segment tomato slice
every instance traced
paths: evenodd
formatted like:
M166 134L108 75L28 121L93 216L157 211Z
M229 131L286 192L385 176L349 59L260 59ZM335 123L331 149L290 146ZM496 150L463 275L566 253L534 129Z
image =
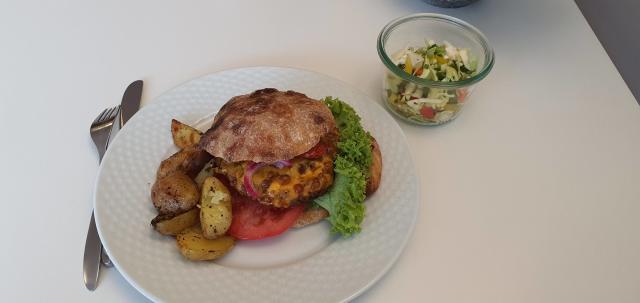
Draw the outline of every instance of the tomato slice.
M311 159L315 159L320 158L327 153L328 149L328 147L322 143L318 143L318 144L305 153L301 155L304 158Z
M248 240L256 240L274 236L281 234L290 228L304 211L304 205L301 204L288 208L281 209L268 206L233 192L232 201L232 222L229 230L229 234L237 239Z

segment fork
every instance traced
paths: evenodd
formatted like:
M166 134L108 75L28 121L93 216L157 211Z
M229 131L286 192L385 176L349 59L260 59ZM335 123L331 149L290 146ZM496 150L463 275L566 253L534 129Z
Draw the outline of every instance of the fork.
M101 161L105 153L112 126L120 109L120 105L115 107L108 108L101 112L92 123L90 127L90 135L97 149L100 161ZM102 248L102 245L99 239L89 237L89 235L96 232L95 220L93 212L92 213L90 225L90 229L88 233L86 245L89 247L93 247L93 250L85 250L85 255L87 251L100 252L100 262L107 267L111 267L112 264L108 256ZM97 285L93 279L88 276L86 272L84 274L85 285L92 291ZM85 256L85 262L90 259ZM99 272L99 265L96 270Z
M120 110L120 105L114 107L105 109L94 121L91 125L90 129L90 133L98 152L100 162L107 149L111 132L111 129L116 117ZM107 267L112 267L113 265L109 257L103 249L101 251L101 263Z

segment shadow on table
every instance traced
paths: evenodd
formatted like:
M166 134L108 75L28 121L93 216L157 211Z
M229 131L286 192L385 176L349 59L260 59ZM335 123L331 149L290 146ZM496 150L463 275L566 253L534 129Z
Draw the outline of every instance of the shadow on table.
M125 302L151 303L152 301L148 299L142 294L136 290L133 286L129 284L127 280L120 273L115 267L108 269L103 268L101 271L100 283L104 284L109 283L113 284L107 287L115 288L119 294L120 293L122 297L126 298ZM95 292L99 292L101 289L100 284ZM102 285L103 289L108 285Z

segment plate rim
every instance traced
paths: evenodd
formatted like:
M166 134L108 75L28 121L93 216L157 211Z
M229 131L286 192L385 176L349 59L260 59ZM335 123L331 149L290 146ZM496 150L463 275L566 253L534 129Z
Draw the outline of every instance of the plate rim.
M225 69L201 75L182 82L164 91L160 94L156 96L137 112L131 119L135 119L140 117L139 113L150 110L148 108L157 107L164 103L161 99L168 94L190 83L195 82L214 75L229 72L251 69L270 69L285 70L289 72L301 71L323 77L339 83L365 97L381 110L389 114L387 109L366 93L358 88L340 79L318 72L303 68L283 66L256 65L258 66L247 66ZM347 302L356 298L369 289L384 277L395 264L404 251L409 241L413 237L420 207L420 197L419 180L416 180L415 192L414 193L416 198L415 205L416 211L410 216L409 225L409 229L403 237L398 248L382 269L365 284L359 288L354 290L349 296L343 298L338 302ZM164 300L155 295L137 282L121 266L116 258L112 258L111 260L117 270L131 286L147 298L154 302L164 302ZM109 148L105 154L104 161L100 163L94 184L92 199L92 205L95 212L97 201L97 191L105 163L109 161ZM410 163L415 163L414 158L409 149L409 145L406 135L393 115L389 115L393 121L392 125L398 130L401 135L401 139L406 145L408 149ZM100 239L105 239L101 226L99 216L95 216L96 226ZM111 143L118 141L122 137L120 133L132 123L127 123L121 129ZM412 174L416 179L420 178L414 165L410 165ZM104 249L109 256L110 253L109 248L102 240Z

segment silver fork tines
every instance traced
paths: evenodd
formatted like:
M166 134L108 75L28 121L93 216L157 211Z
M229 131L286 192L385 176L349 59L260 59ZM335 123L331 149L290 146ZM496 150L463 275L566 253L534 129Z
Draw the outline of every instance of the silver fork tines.
M97 148L100 160L102 158L106 150L106 146L108 139L111 127L118 112L120 106L110 108L106 109L95 119L91 125L90 129L90 133L93 141Z
M117 110L120 106L117 106L103 110L101 114L97 116L91 125L91 129L93 129L97 126L114 119L116 114L117 114Z

